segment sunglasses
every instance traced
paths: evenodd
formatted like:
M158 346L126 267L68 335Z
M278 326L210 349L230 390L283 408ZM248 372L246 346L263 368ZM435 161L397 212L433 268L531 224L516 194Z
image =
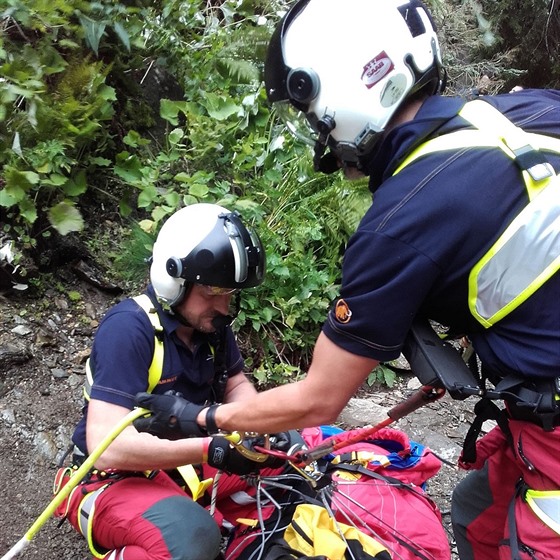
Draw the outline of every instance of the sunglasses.
M222 287L199 284L200 288L203 290L206 295L211 296L231 295L238 292L240 289L232 288L226 288Z

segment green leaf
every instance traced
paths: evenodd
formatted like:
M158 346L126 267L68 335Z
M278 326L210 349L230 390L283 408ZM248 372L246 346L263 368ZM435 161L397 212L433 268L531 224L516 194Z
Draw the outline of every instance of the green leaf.
M204 105L207 110L209 115L213 118L220 121L226 119L230 116L239 112L243 108L235 102L232 98L215 94L210 92L206 92L206 101Z
M157 190L153 185L149 185L143 189L140 193L138 197L138 206L141 208L149 208L158 197L158 193Z
M176 192L170 192L166 194L165 194L163 198L168 206L172 208L177 208L180 204L180 195Z
M182 172L180 172L174 176L174 180L178 181L179 182L186 183L190 181L191 177L188 173Z
M55 186L60 186L65 184L68 180L68 178L62 175L55 173L48 175L48 178L43 179L41 182L43 184Z
M84 226L84 221L78 209L77 209L72 201L65 200L50 208L48 212L48 218L51 224L62 236L74 231L81 231Z
M97 55L98 53L100 40L104 33L106 26L106 22L98 22L80 13L79 18L80 22L84 31L86 41Z
M189 194L200 199L201 198L203 198L208 194L209 190L208 186L204 184L196 183L189 187Z
M124 28L118 21L113 24L113 28L115 32L121 41L128 51L130 51L130 39L129 35Z
M184 138L185 134L183 130L179 128L176 128L168 134L168 139L171 145L176 145Z
M85 170L81 170L69 179L64 187L64 191L67 196L78 196L86 192L87 188L87 181L86 174Z
M187 114L187 109L188 105L187 102L174 101L167 99L160 99L160 116L169 122L174 126L178 126L179 122L178 120L178 116L180 112Z
M36 221L37 217L37 210L35 204L31 200L27 198L19 203L20 216L24 218L28 223L32 224Z

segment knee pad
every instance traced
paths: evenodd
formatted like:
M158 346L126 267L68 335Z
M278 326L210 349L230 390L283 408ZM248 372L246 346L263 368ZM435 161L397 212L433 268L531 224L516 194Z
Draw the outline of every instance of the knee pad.
M207 560L217 557L220 551L221 535L219 527L207 510L186 496L172 496L153 504L142 517L158 529L172 558L179 560Z

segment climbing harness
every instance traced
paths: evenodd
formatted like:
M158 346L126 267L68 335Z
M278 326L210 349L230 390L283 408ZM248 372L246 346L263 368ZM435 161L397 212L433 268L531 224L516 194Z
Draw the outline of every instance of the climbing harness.
M482 99L466 103L458 114L474 126L476 130L460 130L427 141L411 153L400 165L394 173L398 174L403 168L422 156L439 151L486 147L500 148L520 169L527 191L529 202L508 226L495 243L472 269L469 278L469 290L468 303L472 314L486 329L503 318L525 301L560 269L560 179L544 155L545 150L560 154L560 139L525 132L496 109Z

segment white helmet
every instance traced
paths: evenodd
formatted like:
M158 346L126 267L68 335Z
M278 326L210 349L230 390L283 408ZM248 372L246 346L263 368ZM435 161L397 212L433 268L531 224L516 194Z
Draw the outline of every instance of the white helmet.
M444 86L444 78L438 41L430 14L419 0L299 0L286 14L275 31L269 44L265 68L265 83L268 99L277 105L292 133L315 146L317 170L330 171L321 167L320 160L327 146L344 165L364 168L364 157L369 154L392 116L405 99L424 88L431 94L441 92Z
M265 253L259 238L253 231L244 226L238 214L215 204L199 203L183 208L171 216L163 225L154 244L150 274L150 279L159 301L166 307L173 307L181 302L189 285L195 283L226 288L247 288L259 285L264 280L265 264Z

